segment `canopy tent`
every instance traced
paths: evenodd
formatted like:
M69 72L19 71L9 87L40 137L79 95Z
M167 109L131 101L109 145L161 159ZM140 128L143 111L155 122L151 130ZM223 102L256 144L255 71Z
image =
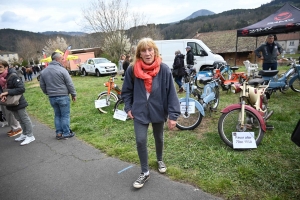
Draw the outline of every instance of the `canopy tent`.
M257 37L261 36L265 36L271 34L286 33L300 31L300 9L288 3L287 3L278 10L277 11L266 18L254 24L237 30L236 45L236 53L237 55L237 51L238 37L256 37L256 47L257 45Z

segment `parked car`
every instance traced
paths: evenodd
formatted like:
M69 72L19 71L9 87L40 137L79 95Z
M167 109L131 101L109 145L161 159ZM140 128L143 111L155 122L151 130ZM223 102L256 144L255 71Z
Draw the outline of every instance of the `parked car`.
M112 74L116 74L117 72L117 67L115 63L113 63L110 61L108 59L99 57L100 58L92 58L88 59L82 64L80 66L81 73L85 76L89 74L94 74L99 77L99 76L103 75Z

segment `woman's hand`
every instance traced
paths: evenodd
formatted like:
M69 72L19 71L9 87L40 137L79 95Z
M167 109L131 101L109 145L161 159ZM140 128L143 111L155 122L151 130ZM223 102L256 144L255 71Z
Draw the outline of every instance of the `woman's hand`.
M2 96L0 97L1 101L2 102L6 102L7 96Z
M168 126L169 130L173 130L171 129L175 128L176 124L176 121L172 120L169 119L168 122Z
M4 92L0 94L0 99L2 99L2 98L7 96L8 94L8 92Z
M129 113L127 113L130 118L133 119L134 118L131 112L131 111L131 110L127 112Z

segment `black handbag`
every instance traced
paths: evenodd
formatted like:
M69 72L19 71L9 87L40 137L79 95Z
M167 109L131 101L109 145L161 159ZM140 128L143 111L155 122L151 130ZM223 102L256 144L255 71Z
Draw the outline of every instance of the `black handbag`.
M295 128L291 136L291 140L298 146L300 147L300 120L299 120L296 127Z

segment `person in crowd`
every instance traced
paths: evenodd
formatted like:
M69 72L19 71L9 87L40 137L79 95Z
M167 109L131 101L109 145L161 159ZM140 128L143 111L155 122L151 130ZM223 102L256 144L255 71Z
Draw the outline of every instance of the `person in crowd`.
M125 59L125 55L123 53L120 57L120 61L119 59L118 64L119 71L123 70L122 65L123 67L123 63Z
M28 81L32 81L32 75L33 73L31 65L30 67L29 65L26 69L26 73L28 80Z
M19 100L19 104L17 105L10 106L6 106L7 111L11 111L16 120L20 123L21 127L20 131L18 134L13 132L9 136L14 134L15 135L21 134L17 139L16 137L15 141L21 141L20 145L26 145L36 140L35 139L35 138L32 131L32 124L31 120L26 111L26 106L27 108L28 104L23 94L25 91L24 83L20 80L16 73L15 69L11 68L8 68L8 65L6 61L0 61L0 70L3 72L0 74L5 76L6 73L6 90L5 90L0 94L0 98L2 102L6 102L7 95L18 95L22 94L21 98ZM1 83L1 88L3 84L4 83Z
M126 71L128 68L130 64L131 56L130 55L126 55L125 59L122 66L124 71L123 75L121 76L125 76Z
M176 50L178 51L175 51L175 56L173 66L173 74L175 81L179 88L178 94L183 92L182 84L182 80L184 73L185 75L184 58L185 56L182 54L181 54L180 50Z
M23 73L22 69L18 66L17 65L16 70L17 74L21 81L23 81L22 76L23 78Z
M155 140L156 152L156 157L158 165L158 171L161 173L166 173L167 168L163 160L164 132L163 130L164 124L168 119L168 127L171 131L175 127L176 121L180 114L180 107L174 84L173 78L170 70L168 66L162 62L157 45L155 43L151 38L143 38L138 43L133 62L128 68L126 72L122 89L122 98L125 104L125 111L130 118L134 120L134 128L137 150L141 166L141 173L138 178L133 184L134 188L139 188L143 187L144 183L149 179L150 175L148 164L147 137L148 128L150 123L152 124L153 134Z
M186 61L187 65L194 65L194 56L192 50L191 52L191 48L192 47L188 46L186 48L187 55L186 53Z
M70 98L69 94L71 94L72 100L74 103L76 100L76 91L72 81L71 77L68 72L63 65L64 62L63 55L58 52L53 52L51 56L52 60L47 67L41 71L40 76L40 86L44 94L48 95L50 103L53 108L55 116L54 120L56 131L56 139L60 140L61 139L65 139L73 137L76 134L70 130Z
M22 70L25 81L27 81L27 78L26 69L23 65L21 68L21 70Z
M265 43L264 43L254 51L257 57L264 61L262 66L263 70L269 70L269 69L273 70L277 70L277 64L278 66L277 60L277 56L278 56L283 52L283 48L281 47L279 43L274 41L274 35L270 35L272 34L268 35Z

